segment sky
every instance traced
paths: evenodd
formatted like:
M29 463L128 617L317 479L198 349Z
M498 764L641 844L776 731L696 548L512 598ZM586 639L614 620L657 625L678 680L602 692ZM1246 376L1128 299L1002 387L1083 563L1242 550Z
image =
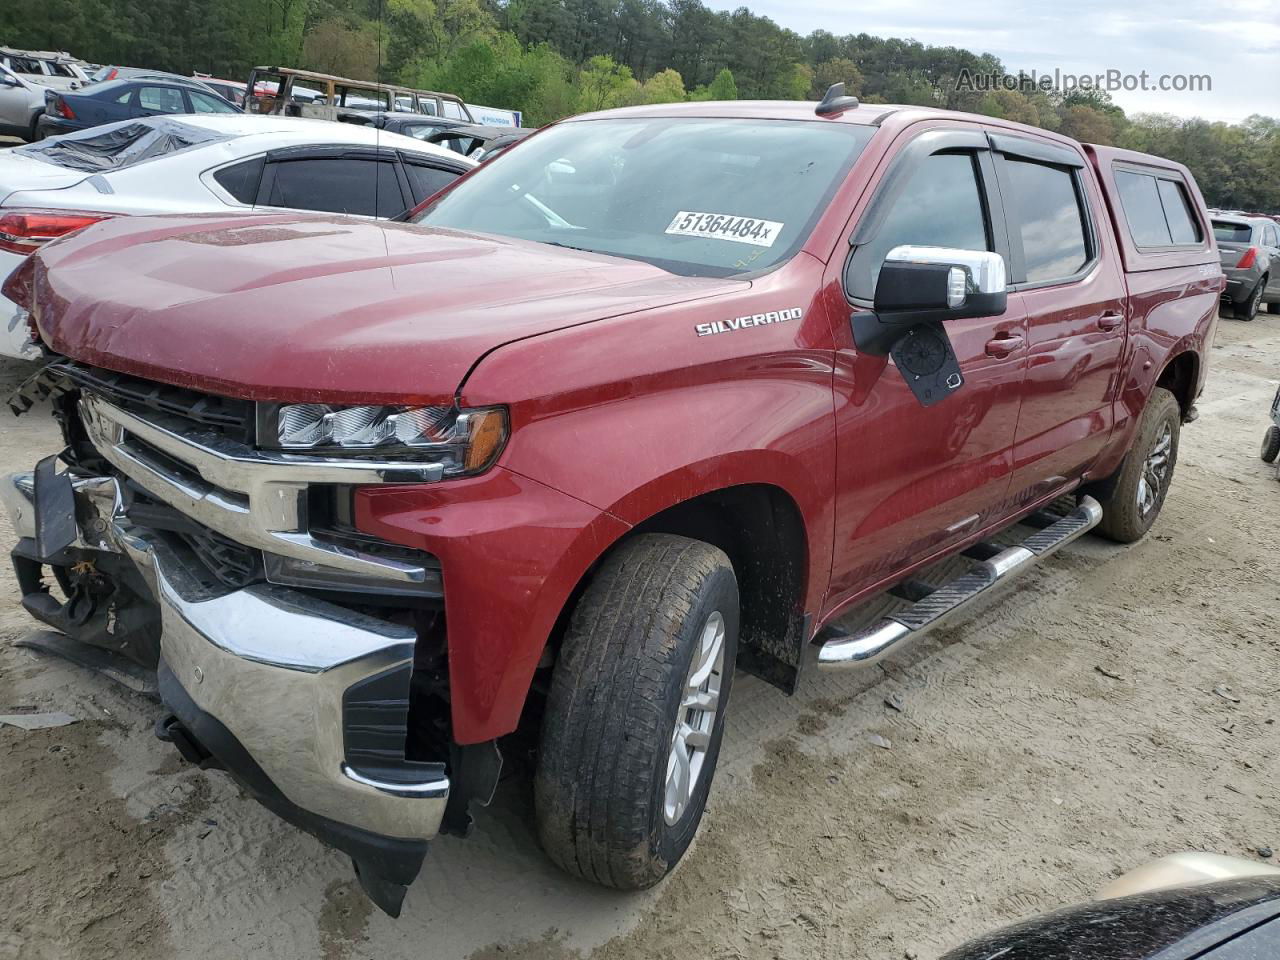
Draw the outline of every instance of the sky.
M982 5L957 3L953 0L916 0L896 5L862 5L842 0L705 0L712 8L727 9L743 6L803 35L820 28L839 36L859 33L916 40L929 45L956 46L999 57L1007 73L1028 70L1093 75L1115 70L1134 75L1145 69L1155 84L1162 75L1210 75L1212 90L1192 92L1112 91L1113 100L1129 113L1162 112L1237 123L1254 112L1280 118L1280 3L1275 0L1228 0L1214 4L1169 0L1132 0L1122 5L1099 0L1027 5L1004 0Z

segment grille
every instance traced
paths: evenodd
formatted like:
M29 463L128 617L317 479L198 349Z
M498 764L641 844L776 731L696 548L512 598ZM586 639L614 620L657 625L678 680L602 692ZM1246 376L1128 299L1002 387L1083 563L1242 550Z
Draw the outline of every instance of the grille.
M214 428L231 439L250 445L255 441L255 404L251 401L213 395L114 372L69 360L59 360L49 366L51 371L66 378L79 387L91 390L118 406L136 414L157 412L208 428Z
M125 480L133 496L126 512L131 522L150 529L160 531L182 542L217 581L231 587L242 587L264 579L263 565L260 551L240 544L198 523L170 506L154 501L132 482Z
M195 533L179 534L183 540L216 578L222 583L232 587L242 587L263 579L263 572L260 552L236 543L208 529Z

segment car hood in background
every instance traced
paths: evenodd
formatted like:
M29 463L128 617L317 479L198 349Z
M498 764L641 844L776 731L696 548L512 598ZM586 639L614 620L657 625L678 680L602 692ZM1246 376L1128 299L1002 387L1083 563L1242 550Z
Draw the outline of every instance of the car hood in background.
M532 243L401 224L322 216L284 215L134 217L109 220L47 246L35 256L32 286L37 320L45 340L57 353L110 369L209 392L263 400L365 403L432 403L452 397L473 365L489 351L505 343L573 325L738 290L746 281L678 277L649 264Z
M942 960L1152 960L1191 960L1223 941L1280 916L1280 876L1239 878L1134 895L1073 906L1019 923L971 941L944 956Z

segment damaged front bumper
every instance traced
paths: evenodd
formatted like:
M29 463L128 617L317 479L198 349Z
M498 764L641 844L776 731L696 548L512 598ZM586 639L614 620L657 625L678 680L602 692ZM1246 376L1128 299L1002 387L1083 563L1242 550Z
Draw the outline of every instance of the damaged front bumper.
M451 788L444 764L409 760L405 755L415 630L332 604L305 592L267 583L213 591L163 537L129 522L116 478L57 475L55 483L30 472L6 477L0 491L20 540L13 553L27 608L36 616L65 630L68 604L56 603L39 584L39 568L73 556L122 563L135 572L159 613L158 681L161 696L172 716L162 730L189 759L228 770L268 808L352 857L362 884L375 903L394 916L424 859L427 841L440 830ZM55 558L42 549L39 515L64 496L68 484L74 501L75 529L69 546ZM46 502L43 487L57 487Z

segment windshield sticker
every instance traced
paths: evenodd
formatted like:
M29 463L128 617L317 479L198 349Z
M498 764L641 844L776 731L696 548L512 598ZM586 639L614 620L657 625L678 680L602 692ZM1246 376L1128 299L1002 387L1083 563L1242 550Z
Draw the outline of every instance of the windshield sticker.
M664 232L669 235L697 237L746 243L762 247L771 247L784 227L784 223L760 219L702 212L678 211Z

